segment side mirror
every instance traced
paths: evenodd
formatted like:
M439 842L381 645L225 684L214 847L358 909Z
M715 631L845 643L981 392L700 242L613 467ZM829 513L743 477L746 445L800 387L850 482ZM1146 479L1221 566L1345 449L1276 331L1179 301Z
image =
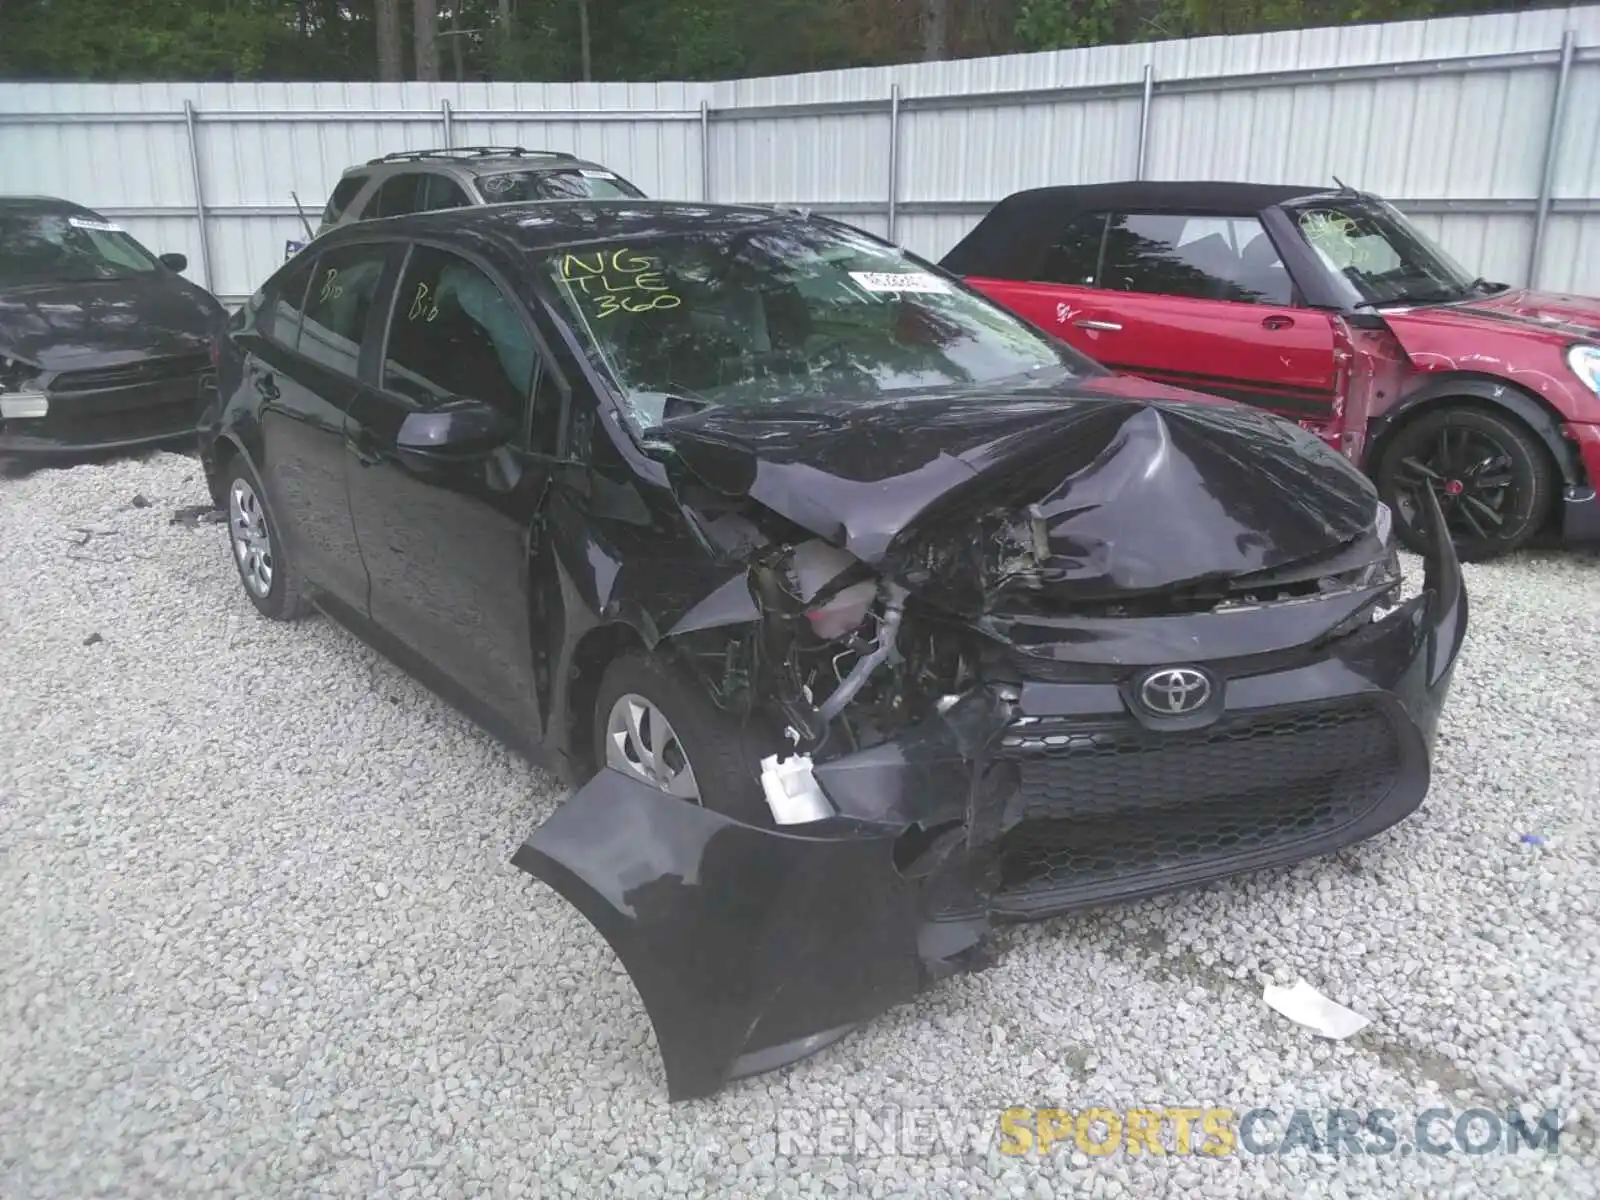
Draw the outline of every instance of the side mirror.
M187 268L188 262L186 255L175 252L160 254L159 259L160 263L175 272L181 272Z
M396 438L397 450L430 457L451 457L486 453L510 441L514 433L511 424L499 410L483 402L463 397L453 397L433 409L411 413L403 421Z

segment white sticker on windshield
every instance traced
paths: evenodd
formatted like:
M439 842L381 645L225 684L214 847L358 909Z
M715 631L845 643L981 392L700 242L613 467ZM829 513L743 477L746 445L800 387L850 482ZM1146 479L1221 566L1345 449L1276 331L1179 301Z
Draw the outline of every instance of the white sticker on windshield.
M107 232L123 232L120 226L112 222L69 216L68 223L73 227L83 229Z
M877 292L946 293L951 290L947 282L927 272L886 273L870 272L850 272L850 277L866 291Z
M580 169L579 173L583 178L598 179L613 179L617 178L616 174L610 171L586 169Z

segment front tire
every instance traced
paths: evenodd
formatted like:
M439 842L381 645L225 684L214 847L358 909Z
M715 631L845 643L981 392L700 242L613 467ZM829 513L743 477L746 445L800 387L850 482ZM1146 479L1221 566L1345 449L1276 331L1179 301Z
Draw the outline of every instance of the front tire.
M1398 535L1406 548L1425 555L1430 545L1420 499L1423 486L1431 489L1438 500L1459 559L1463 561L1484 561L1505 555L1525 544L1545 524L1554 488L1553 466L1533 433L1517 419L1478 408L1452 405L1435 409L1402 426L1382 452L1376 474L1377 489L1396 514Z
M594 717L594 762L598 768L609 767L665 793L663 803L670 795L705 807L746 824L772 828L774 822L759 782L760 758L778 752L783 742L766 723L753 716L747 724L716 707L704 693L655 655L631 652L612 661L605 671L598 692Z
M292 621L304 614L302 584L267 508L265 492L253 470L241 454L234 454L224 467L224 503L227 513L230 550L246 597L263 616L273 620Z

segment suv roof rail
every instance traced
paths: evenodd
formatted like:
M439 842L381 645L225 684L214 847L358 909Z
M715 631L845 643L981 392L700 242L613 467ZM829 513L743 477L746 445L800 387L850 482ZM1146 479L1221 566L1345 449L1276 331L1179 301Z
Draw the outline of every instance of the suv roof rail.
M368 165L376 165L384 163L433 159L457 160L496 157L522 158L527 157L541 157L565 160L574 160L575 156L566 152L547 150L532 150L519 146L471 146L412 150L394 152L369 160Z

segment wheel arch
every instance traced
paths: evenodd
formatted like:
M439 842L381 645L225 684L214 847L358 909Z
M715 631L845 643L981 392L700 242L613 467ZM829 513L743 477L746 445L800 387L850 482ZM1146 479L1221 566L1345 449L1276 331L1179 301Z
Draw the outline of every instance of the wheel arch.
M1570 445L1561 435L1562 415L1548 401L1529 390L1499 377L1456 372L1435 375L1369 425L1368 471L1375 475L1389 444L1399 431L1423 416L1449 406L1475 407L1513 418L1529 430L1544 449L1564 488L1583 484L1583 474Z
M215 505L221 507L227 504L225 469L235 457L242 457L254 471L255 465L242 444L232 433L224 432L217 435L211 447L205 473L208 490Z
M648 650L647 640L637 627L625 621L614 621L590 628L581 636L571 655L565 691L562 727L565 738L564 752L578 779L585 779L599 768L593 760L593 724L601 680L610 664L625 653Z

